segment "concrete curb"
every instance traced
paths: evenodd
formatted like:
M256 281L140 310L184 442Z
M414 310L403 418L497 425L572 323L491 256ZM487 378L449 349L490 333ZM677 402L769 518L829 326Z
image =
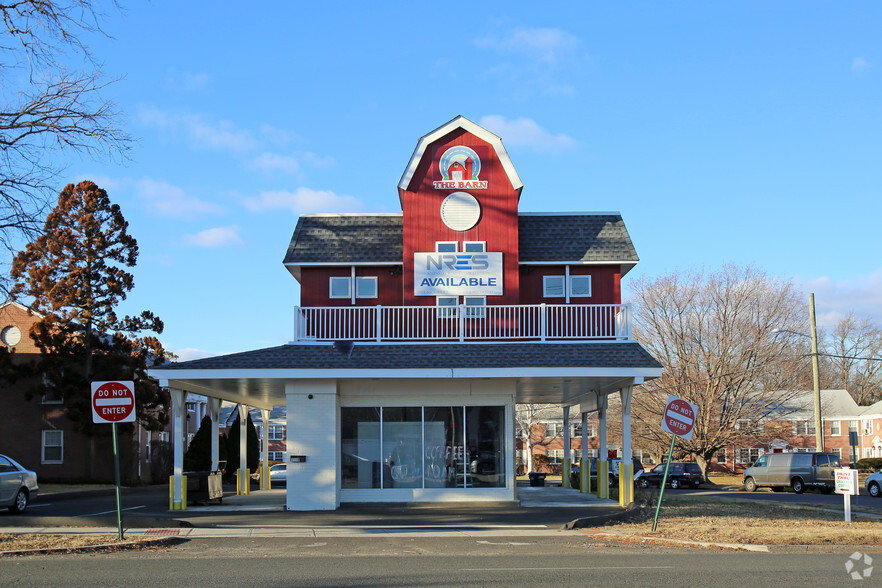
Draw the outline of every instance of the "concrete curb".
M561 526L561 530L575 530L583 528L590 528L603 526L611 522L619 522L631 520L632 518L640 516L643 507L641 507L632 502L626 508L621 511L588 517L577 518Z

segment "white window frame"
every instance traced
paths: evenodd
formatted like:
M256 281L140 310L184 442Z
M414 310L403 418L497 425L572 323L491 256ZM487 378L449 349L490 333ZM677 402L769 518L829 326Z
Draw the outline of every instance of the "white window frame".
M350 299L352 296L352 283L350 277L345 277L333 276L329 278L329 299ZM340 283L346 283L346 295L334 295L334 286L335 282Z
M562 275L547 275L543 277L543 298L566 298L566 278ZM552 280L560 280L560 295L549 293L549 282Z
M578 274L580 275L570 275L567 286L568 286L568 296L571 298L590 298L592 295L592 280L590 275ZM587 279L588 283L588 294L578 294L574 293L573 282L577 279Z
M728 464L728 455L727 448L724 447L719 449L715 453L715 457L718 464Z
M830 436L841 436L841 420L830 420Z
M151 463L152 457L151 458L152 448L152 434L148 432L146 437L145 446L145 463Z
M863 419L861 424L862 436L868 436L873 434L873 423L872 419Z
M465 309L465 316L468 318L486 318L486 296L463 296L463 302Z
M436 296L436 305L438 318L458 318L458 307L459 301L457 296ZM452 300L454 304L444 303L442 301L450 301Z
M459 252L458 245L459 247L458 241L439 241L435 243L435 252L454 253Z
M856 434L859 430L859 420L848 420L848 431L851 432L856 432Z
M840 460L841 463L842 452L841 448L835 447L828 450L831 452L836 455Z
M162 442L168 443L170 440L170 436L169 432L165 431L161 431L160 433L159 431L159 441Z
M356 289L356 298L364 299L369 298L378 299L378 280L377 276L357 276L355 280ZM372 284L372 293L363 293L361 285Z
M64 435L62 430L54 429L42 430L41 453L41 464L63 464L64 448ZM59 459L47 459L46 452L50 448L58 448L59 452ZM51 437L56 435L59 443L47 444L47 437Z
M549 465L561 465L564 458L564 449L546 449L546 456L548 460Z
M268 433L267 439L271 441L276 440L285 440L285 433L286 425L269 425L267 433Z
M463 252L470 253L477 253L486 252L486 241L463 241Z

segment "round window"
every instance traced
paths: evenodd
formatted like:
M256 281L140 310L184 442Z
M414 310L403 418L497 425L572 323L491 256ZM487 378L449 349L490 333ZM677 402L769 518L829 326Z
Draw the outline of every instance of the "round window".
M479 220L481 215L481 208L479 203L475 197L465 192L455 192L448 195L441 204L441 217L444 224L454 231L465 231L475 226Z
M7 326L0 331L0 339L5 344L10 347L17 345L21 339L21 332L19 328L15 326Z

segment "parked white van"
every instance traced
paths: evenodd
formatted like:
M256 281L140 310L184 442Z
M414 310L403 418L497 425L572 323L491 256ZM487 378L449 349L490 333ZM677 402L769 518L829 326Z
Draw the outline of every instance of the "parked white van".
M796 493L801 494L808 488L815 488L826 494L832 493L835 488L835 478L834 469L841 467L840 460L836 454L812 452L810 453L774 453L761 456L753 465L744 471L743 485L746 491L752 492L761 487L769 487L774 491L781 491L788 486Z

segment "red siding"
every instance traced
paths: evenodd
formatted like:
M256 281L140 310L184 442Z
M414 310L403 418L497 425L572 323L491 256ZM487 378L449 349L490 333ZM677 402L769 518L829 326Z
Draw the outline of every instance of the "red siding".
M404 261L403 298L405 305L435 305L434 296L413 296L413 252L434 252L436 241L486 241L488 252L503 252L503 296L488 297L487 304L517 304L519 287L518 258L518 226L517 222L518 194L512 186L492 146L459 128L435 142L427 150L415 173L412 185L418 186L416 192L404 192L402 198L404 233ZM466 231L455 231L448 228L440 218L440 206L445 197L458 189L435 189L432 182L437 179L435 172L440 156L453 145L465 145L476 151L481 159L480 180L488 182L488 189L462 190L474 196L481 205L482 215L476 226Z
M349 266L342 267L305 267L301 269L301 307L352 306L351 299L330 299L329 277L351 277L351 270ZM356 267L356 277L376 276L378 284L378 298L356 298L356 306L397 306L402 305L402 278L400 266L365 266L367 267Z
M571 298L570 304L621 304L621 293L620 286L621 274L619 266L570 266L570 275L591 275L592 296L584 298ZM565 276L564 266L537 266L525 265L521 268L520 291L520 304L564 304L564 298L543 298L543 276Z

